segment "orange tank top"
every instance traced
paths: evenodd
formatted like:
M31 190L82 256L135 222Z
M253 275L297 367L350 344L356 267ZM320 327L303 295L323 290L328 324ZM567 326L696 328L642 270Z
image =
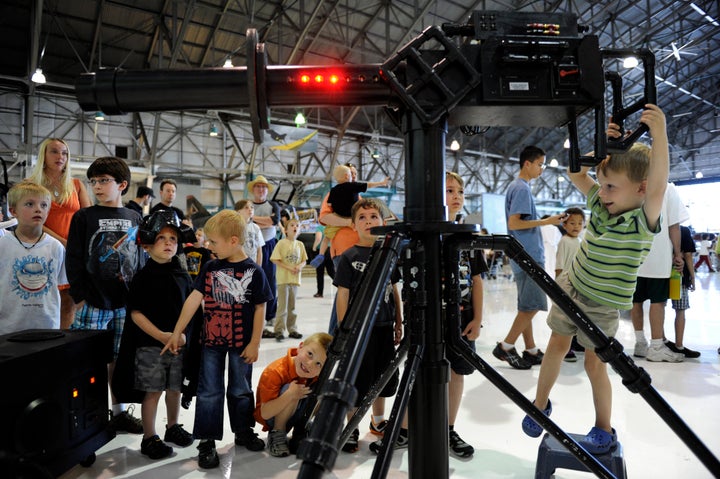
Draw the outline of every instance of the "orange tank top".
M45 226L60 236L67 239L71 220L74 213L80 209L79 197L77 192L80 188L78 179L73 179L74 190L66 203L62 204L52 201L51 208L46 221Z

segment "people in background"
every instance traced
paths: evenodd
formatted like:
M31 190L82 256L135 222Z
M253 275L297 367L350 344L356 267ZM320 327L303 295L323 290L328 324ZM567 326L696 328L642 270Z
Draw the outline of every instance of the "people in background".
M139 186L137 190L136 197L132 200L128 201L125 206L130 209L134 210L143 215L146 207L149 207L154 197L154 194L152 188L145 186Z
M71 171L70 151L68 145L64 140L57 138L51 138L43 141L39 146L37 162L28 178L32 182L45 187L51 192L51 207L43 229L45 233L60 241L63 246L67 246L67 240L72 217L79 209L88 207L92 204L86 187L80 179L72 178ZM75 311L73 302L66 287L60 291L61 305L61 328L65 329L69 327L73 320Z
M274 328L275 339L281 341L286 338L283 333L286 327L290 338L298 339L303 335L298 331L296 322L297 316L295 309L298 289L301 283L302 269L308 260L303 242L296 239L299 233L299 223L297 219L291 217L285 227L286 237L278 241L269 259L277 266L277 298L278 302Z
M690 349L684 345L684 336L686 316L685 311L690 308L689 301L689 292L695 290L695 272L693 262L693 257L696 250L694 241L689 228L685 226L680 226L681 234L681 242L680 247L683 258L683 263L680 295L680 299L672 299L672 306L675 311L674 332L675 330L675 341L665 340L666 345L672 352L683 354L685 358L698 358L702 353Z
M701 237L698 261L694 265L694 269L697 271L704 263L707 267L709 272L714 273L715 271L711 264L710 257L710 250L711 246L710 235L706 234L702 234Z

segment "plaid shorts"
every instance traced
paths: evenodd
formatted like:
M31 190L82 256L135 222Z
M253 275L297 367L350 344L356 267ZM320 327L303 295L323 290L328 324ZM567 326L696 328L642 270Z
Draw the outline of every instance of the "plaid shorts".
M681 296L679 300L672 300L672 306L674 310L683 311L689 309L689 299L688 288L682 285L681 290Z
M113 359L117 359L123 329L126 316L126 308L121 308L110 310L100 309L92 306L85 302L82 307L76 311L74 321L70 327L71 330L100 330L109 329L114 331L113 350Z

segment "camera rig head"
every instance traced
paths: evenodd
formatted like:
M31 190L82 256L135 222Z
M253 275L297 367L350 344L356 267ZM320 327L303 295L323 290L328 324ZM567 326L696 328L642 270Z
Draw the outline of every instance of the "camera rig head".
M574 14L520 12L475 11L468 24L430 27L382 64L327 66L269 66L264 46L253 29L247 31L247 66L229 69L165 70L107 70L81 75L76 84L76 96L82 108L89 111L101 110L108 114L138 111L229 108L249 108L254 140L262 142L262 130L269 128L269 107L383 105L397 122L404 111L412 110L423 124L432 124L443 118L454 125L568 127L571 144L569 162L571 171L578 171L581 164L595 165L610 151L626 149L647 130L642 125L623 141L609 140L605 134L605 81L612 85L612 118L619 125L632 113L656 101L653 54L647 50L600 49L596 35L583 35ZM644 96L629 107L622 106L622 82L619 73L603 71L603 60L635 54L643 61L644 73ZM580 157L576 119L592 109L595 116L594 154L589 157ZM457 35L466 37L460 46L450 37Z

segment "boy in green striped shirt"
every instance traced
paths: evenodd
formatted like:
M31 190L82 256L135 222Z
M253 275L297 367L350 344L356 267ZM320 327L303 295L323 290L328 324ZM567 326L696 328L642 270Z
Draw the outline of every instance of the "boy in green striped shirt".
M618 330L619 310L631 310L638 268L647 256L653 237L660 229L660 214L669 171L669 154L664 113L657 105L647 104L640 121L648 126L652 140L652 147L636 143L626 152L611 155L596 166L598 182L589 176L589 166L576 173L568 172L572 182L587 198L587 205L591 212L587 230L579 251L570 269L563 272L556 281L595 324L608 336L614 336ZM546 319L552 333L541 365L534 404L548 416L553 409L548 396L556 380L573 335L577 334L578 340L586 349L584 366L591 383L595 415L595 424L587 435L578 442L591 454L603 454L617 446L617 434L611 423L612 390L606 366L595 353L593 342L554 304ZM528 415L522 421L523 432L537 438L543 429ZM610 123L607 134L618 139L621 135L618 125Z

